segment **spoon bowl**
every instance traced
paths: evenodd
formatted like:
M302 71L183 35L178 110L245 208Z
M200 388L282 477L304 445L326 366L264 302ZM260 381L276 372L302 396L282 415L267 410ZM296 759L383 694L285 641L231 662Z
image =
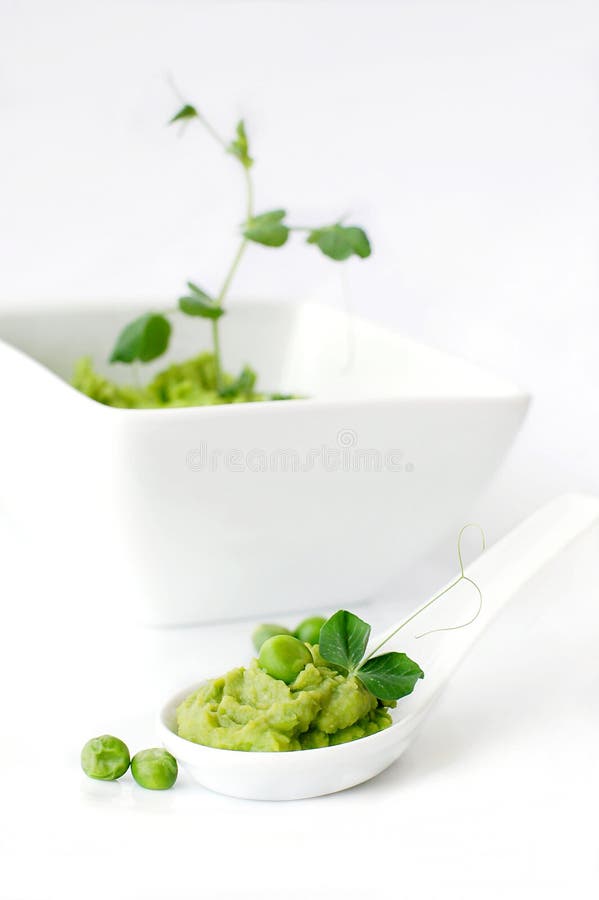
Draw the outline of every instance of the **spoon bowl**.
M421 641L402 633L385 647L386 651L394 648L394 640L422 665L426 675L410 696L401 700L391 712L394 724L385 730L361 739L325 748L288 752L249 752L216 749L191 742L176 734L176 708L199 684L184 689L168 700L159 714L158 728L161 741L197 782L216 792L247 799L272 800L295 800L337 792L366 781L380 773L402 755L434 701L472 645L491 621L522 586L579 537L599 525L599 499L591 496L566 495L556 499L535 513L466 568L466 575L481 587L484 598L481 613L473 623L463 630L433 634ZM442 604L436 604L425 611L416 631L435 629L447 624L447 611Z
M290 752L251 752L217 749L197 744L176 735L176 707L198 687L198 683L178 693L166 703L160 715L159 725L160 737L165 746L197 782L214 791L243 799L272 800L295 800L332 793L354 786L379 774L397 759L408 745L412 734L420 721L421 715L392 715L396 722L389 728L359 740L330 747ZM390 712L397 714L397 709Z

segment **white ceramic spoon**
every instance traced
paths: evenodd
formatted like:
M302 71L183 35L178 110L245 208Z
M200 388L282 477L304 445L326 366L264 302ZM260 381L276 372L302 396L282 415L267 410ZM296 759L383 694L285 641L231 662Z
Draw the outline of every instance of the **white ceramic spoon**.
M161 712L158 725L162 742L198 782L211 790L241 798L267 800L287 800L307 798L336 792L366 781L384 770L404 752L430 706L473 643L510 598L532 577L577 538L599 524L599 499L591 496L565 495L544 506L466 568L466 575L481 587L484 598L482 611L474 623L464 629L435 634L416 642L403 631L385 647L385 651L393 649L394 642L420 663L425 671L425 679L418 682L412 695L400 701L394 713L394 726L371 736L333 747L293 752L246 752L215 749L195 744L177 736L175 726L175 708L198 684L186 688L170 699ZM416 633L448 624L448 606L441 600L424 613L414 624ZM468 603L467 595L462 594L464 604ZM451 607L455 618L455 602ZM475 595L469 601L477 603Z

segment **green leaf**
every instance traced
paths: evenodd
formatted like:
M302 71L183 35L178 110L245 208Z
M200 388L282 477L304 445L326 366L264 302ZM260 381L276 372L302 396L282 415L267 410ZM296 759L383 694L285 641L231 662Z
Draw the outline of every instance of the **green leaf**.
M200 288L194 283L188 281L187 284L188 289L195 295L207 302L213 302L213 298Z
M186 315L202 317L214 320L220 318L224 313L224 309L220 306L216 304L212 297L205 292L192 282L188 282L187 285L190 291L190 295L179 298L178 303L179 309Z
M132 363L136 360L148 362L158 357L164 353L168 346L171 330L171 324L164 315L148 313L129 323L121 332L110 357L110 362Z
M225 312L223 308L212 303L207 303L195 295L179 297L178 304L180 311L187 315L200 317L215 320L221 317Z
M244 120L240 120L236 127L236 138L227 146L227 151L236 157L247 170L252 166L254 161L249 154L249 148L247 134L245 128Z
M337 261L342 261L353 255L363 258L370 256L371 248L369 240L364 230L356 226L344 226L340 224L336 224L327 227L311 230L306 241L311 244L316 244L325 255Z
M186 104L170 119L168 124L172 124L178 121L194 118L198 117L198 112L192 105Z
M320 634L319 651L322 657L327 661L345 668L349 671L357 667L364 655L370 634L371 629L369 625L355 615L345 610L339 610L323 625Z
M358 671L356 675L370 692L376 697L383 700L396 700L411 693L417 681L425 676L422 669L404 653L391 652L369 659Z
M286 215L286 210L279 209L257 215L248 221L244 227L243 234L246 238L254 242L271 247L279 247L285 244L289 235L289 229L282 221Z
M233 398L241 395L248 396L252 394L257 378L256 373L248 366L244 366L238 378L224 388L220 392L221 396L225 398Z

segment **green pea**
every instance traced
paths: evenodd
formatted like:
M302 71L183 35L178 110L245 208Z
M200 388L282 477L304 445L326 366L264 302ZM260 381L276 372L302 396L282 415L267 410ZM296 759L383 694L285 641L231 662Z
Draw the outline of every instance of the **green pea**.
M260 667L274 678L278 679L290 684L312 659L312 655L304 643L291 635L275 635L264 642L260 650L258 661Z
M319 643L320 634L320 630L327 620L321 616L316 616L305 619L298 625L293 634L298 639L303 642L315 645Z
M103 780L116 780L126 772L130 763L130 753L125 743L116 737L109 735L103 735L89 740L84 746L81 752L81 765L84 772L91 778Z
M137 752L131 761L131 772L136 782L144 788L152 790L163 790L171 788L177 779L178 767L176 759L166 750L162 748L152 748Z
M257 653L259 653L262 645L268 639L273 636L282 634L287 635L292 634L289 630L283 626L275 624L262 624L257 626L252 635L252 640Z

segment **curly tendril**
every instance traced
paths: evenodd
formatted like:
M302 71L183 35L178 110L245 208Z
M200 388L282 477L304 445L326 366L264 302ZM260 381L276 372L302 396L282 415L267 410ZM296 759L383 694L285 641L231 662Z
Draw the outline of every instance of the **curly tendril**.
M447 593L455 587L463 580L473 586L478 595L479 601L477 609L473 616L467 621L457 625L440 627L415 635L416 640L434 633L456 630L469 626L478 618L482 609L483 601L483 596L480 587L471 579L465 575L461 544L463 533L469 528L473 527L478 529L481 535L482 551L486 550L486 541L484 532L480 525L473 523L468 523L462 527L458 535L457 548L458 559L460 568L460 576L451 584L440 593L431 599L427 605L420 610L421 612L442 596Z
M361 665L377 653L380 648L394 637L397 633L438 600L454 588L462 581L469 583L475 588L479 599L478 607L474 615L467 621L457 625L438 627L414 636L418 639L434 633L456 630L469 626L477 619L482 609L483 601L482 591L476 583L465 574L461 543L464 532L472 526L479 530L482 541L482 550L486 550L486 542L484 532L480 525L473 523L468 523L462 527L459 533L457 543L457 552L460 570L460 574L458 578L405 620L390 634L386 637L366 656Z

